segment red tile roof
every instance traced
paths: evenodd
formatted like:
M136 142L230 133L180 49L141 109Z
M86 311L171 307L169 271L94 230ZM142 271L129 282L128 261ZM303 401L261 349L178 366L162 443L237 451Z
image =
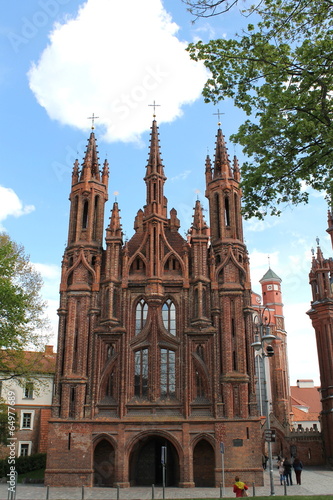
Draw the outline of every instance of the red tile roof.
M294 409L295 406L305 406L309 409L309 413L311 413L319 415L322 409L320 400L321 396L319 391L319 387L306 387L290 386L291 403Z

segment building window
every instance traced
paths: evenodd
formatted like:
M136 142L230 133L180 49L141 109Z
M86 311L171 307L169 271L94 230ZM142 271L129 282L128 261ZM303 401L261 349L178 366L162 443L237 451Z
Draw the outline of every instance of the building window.
M196 398L201 399L199 398L203 398L206 396L204 387L203 380L198 370L196 368L195 373L195 380L196 394Z
M31 453L31 442L19 442L19 456L29 456Z
M163 304L162 311L162 317L164 325L164 326L169 333L173 335L176 335L176 309L174 303L169 299Z
M21 429L28 429L32 430L33 428L33 413L32 411L30 412L21 412Z
M82 228L85 229L87 228L88 224L88 201L85 201L84 204L83 209L82 224Z
M25 384L24 391L24 398L27 399L33 399L33 384L32 382L28 382Z
M134 381L135 389L135 396L142 398L148 398L148 349L141 349L135 353L135 383Z
M162 398L169 397L175 397L176 393L176 381L175 358L175 352L171 350L167 349L161 349L160 372L160 389Z
M136 335L140 333L142 330L146 322L148 310L148 306L146 302L142 299L137 305L136 308L136 314L135 333Z

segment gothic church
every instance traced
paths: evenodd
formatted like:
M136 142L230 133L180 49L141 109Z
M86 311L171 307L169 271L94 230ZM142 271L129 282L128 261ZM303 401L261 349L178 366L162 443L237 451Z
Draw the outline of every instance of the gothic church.
M144 207L137 212L134 223L134 235L124 244L118 202L114 202L103 248L104 230L104 207L108 197L109 170L107 161L99 165L95 133L91 132L82 166L76 159L72 175L68 240L63 259L60 294L58 352L52 417L49 424L48 458L45 483L51 485L121 486L162 484L163 473L167 487L219 486L225 477L225 485L231 485L237 473L248 483L262 484L261 420L257 408L255 384L250 276L247 251L243 238L241 207L240 172L236 158L230 163L221 128L217 131L214 161L207 156L205 164L206 196L209 202L209 227L204 218L201 203L197 201L194 208L193 222L186 240L179 233L180 224L175 208L168 213L164 187L166 179L161 157L157 122L152 123L148 160L145 172L146 198ZM222 451L225 467L225 476L222 472Z

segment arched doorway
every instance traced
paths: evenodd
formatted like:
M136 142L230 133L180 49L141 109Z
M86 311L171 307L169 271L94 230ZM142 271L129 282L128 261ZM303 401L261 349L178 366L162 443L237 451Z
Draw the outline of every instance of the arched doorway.
M170 441L159 436L147 436L136 443L132 451L130 458L130 483L132 486L163 485L162 448L166 446L167 457L165 471L165 486L177 486L179 482L179 460L177 451Z
M102 439L96 446L94 450L94 486L108 486L112 487L114 482L115 456L114 448L106 439Z
M215 476L214 472L215 466L215 455L214 450L210 443L206 440L202 438L196 445L193 452L193 471L195 486L198 487L215 487Z

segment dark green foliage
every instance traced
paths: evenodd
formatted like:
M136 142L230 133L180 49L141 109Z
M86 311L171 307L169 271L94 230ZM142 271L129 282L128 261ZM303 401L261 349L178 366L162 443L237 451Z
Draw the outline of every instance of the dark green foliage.
M38 453L30 456L20 457L15 458L15 469L19 475L24 474L28 472L37 470L41 469L45 469L46 465L46 454L42 453ZM0 477L4 477L9 473L9 468L8 459L0 460Z
M328 201L332 201L333 189L333 129L331 120L333 115L333 2L329 0L319 0L312 2L305 0L266 0L257 4L256 15L257 23L248 25L247 30L233 39L212 40L207 45L200 42L190 45L188 49L192 59L202 60L211 73L202 93L206 101L215 103L226 98L232 98L235 105L243 110L249 117L231 139L243 146L243 150L249 159L242 168L244 212L246 217L255 216L261 218L267 213L280 214L281 205L308 202L308 187L326 193ZM221 4L225 2L211 2L207 0L206 4Z
M11 240L7 234L0 232L0 380L26 374L36 367L34 360L30 359L30 363L24 358L24 350L44 350L44 345L46 341L46 334L48 327L48 321L44 315L45 304L42 299L40 293L42 282L41 277L29 261L24 252L24 248Z

